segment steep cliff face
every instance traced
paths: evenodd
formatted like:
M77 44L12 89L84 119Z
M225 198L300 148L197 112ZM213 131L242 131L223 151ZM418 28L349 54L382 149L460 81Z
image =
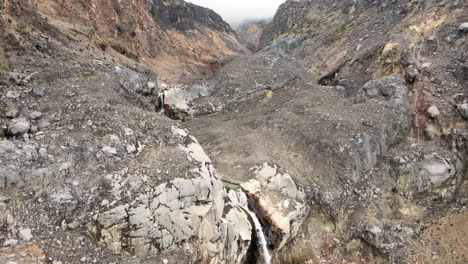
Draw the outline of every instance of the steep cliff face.
M126 60L140 63L168 78L178 79L182 74L210 74L210 63L245 52L245 48L240 44L237 35L221 17L212 11L183 1L146 1L142 0L126 1L97 0L89 1L69 1L41 0L29 3L40 18L46 19L48 23L60 30L64 35L87 42L94 46L100 47L103 51ZM24 3L20 8L25 8Z
M465 98L452 99L455 94L464 94L467 83L466 73L466 34L460 27L464 23L467 3L458 1L382 1L378 2L358 1L319 1L288 1L280 7L274 19L267 27L277 31L265 30L261 39L301 38L303 42L290 51L318 79L320 84L334 86L342 90L343 96L353 96L368 81L397 73L405 77L409 87L414 118L413 135L418 138L435 139L453 137L448 131L460 126L459 120L464 118L457 109L462 106ZM432 105L440 111L436 118L427 118L427 112ZM459 144L460 139L454 139L453 144Z
M173 28L182 31L192 30L197 29L201 31L206 27L221 32L233 33L234 31L221 17L220 15L209 9L194 5L195 4L188 3L182 0L164 0L160 1L152 0L146 0L146 1L150 8L153 18L165 28Z
M295 24L306 16L310 11L314 1L306 0L291 0L287 1L280 6L277 11L271 22L265 26L260 38L260 46L263 47L267 45L281 35L288 32Z

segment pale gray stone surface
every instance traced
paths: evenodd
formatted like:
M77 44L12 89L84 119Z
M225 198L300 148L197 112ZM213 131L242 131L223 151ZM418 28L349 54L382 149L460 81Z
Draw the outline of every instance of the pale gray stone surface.
M21 239L25 241L30 241L33 237L31 230L32 229L26 228L28 229L23 229L19 230L19 234L18 234Z
M24 118L16 118L18 119L13 119L8 127L8 132L12 134L13 135L20 135L24 134L28 132L31 126L30 127L30 122L28 121Z

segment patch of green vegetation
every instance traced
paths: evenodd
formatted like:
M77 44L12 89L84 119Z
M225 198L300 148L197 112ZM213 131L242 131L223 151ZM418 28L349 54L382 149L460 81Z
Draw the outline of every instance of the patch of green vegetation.
M0 129L0 138L5 138L6 136L6 131L4 129Z

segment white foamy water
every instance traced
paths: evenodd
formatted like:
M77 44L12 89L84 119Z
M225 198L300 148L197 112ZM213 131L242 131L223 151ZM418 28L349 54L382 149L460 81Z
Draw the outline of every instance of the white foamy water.
M254 223L255 229L257 236L258 243L258 247L263 258L265 264L270 264L271 262L271 257L268 250L267 245L266 239L264 234L263 229L257 217L248 207L248 200L247 195L240 189L236 191L236 193L237 199L240 206L249 214L251 218Z
M164 105L165 103L165 96L164 92L160 92L158 95L158 107L157 112L163 114L165 113Z

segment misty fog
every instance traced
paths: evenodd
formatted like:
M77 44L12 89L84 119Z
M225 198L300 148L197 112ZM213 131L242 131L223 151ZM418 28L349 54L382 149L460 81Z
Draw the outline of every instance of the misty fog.
M224 20L231 24L231 26L236 27L243 23L247 21L254 21L264 19L269 19L273 17L277 9L285 0L238 0L234 1L230 0L189 0L189 2L212 9L222 16Z

